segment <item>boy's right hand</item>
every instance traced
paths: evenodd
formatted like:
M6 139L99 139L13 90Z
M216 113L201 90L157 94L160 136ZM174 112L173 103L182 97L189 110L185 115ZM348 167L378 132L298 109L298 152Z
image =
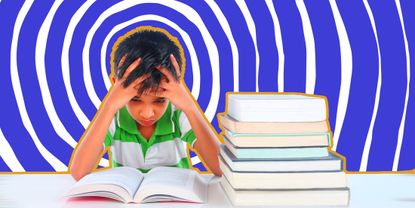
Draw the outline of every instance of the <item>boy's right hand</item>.
M114 84L108 93L105 105L115 111L117 111L126 105L133 97L137 95L137 92L138 88L143 80L144 80L149 77L145 75L138 78L129 85L128 87L124 88L123 85L124 82L129 75L141 62L141 58L139 58L133 62L126 70L122 78L120 79L115 78L115 82ZM122 59L119 64L122 65L123 61Z

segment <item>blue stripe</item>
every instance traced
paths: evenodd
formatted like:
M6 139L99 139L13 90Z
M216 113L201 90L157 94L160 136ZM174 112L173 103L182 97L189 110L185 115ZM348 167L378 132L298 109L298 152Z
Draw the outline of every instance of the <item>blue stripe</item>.
M108 27L108 22L113 23L114 16L110 16L101 24L93 35L90 47L88 50L89 52L89 58L91 77L94 87L96 94L102 101L106 95L108 91L106 88L104 81L102 77L101 68L101 50L102 44L105 38L105 37L112 28L113 27ZM108 70L110 70L109 59L110 61L110 53L113 45L109 45L109 52L106 57L108 64ZM102 9L102 12L112 6L112 4L117 3L111 0L108 5L104 8L99 8ZM98 15L100 13L88 13L88 19L92 16ZM86 30L81 33L86 36L88 31ZM92 23L90 27L86 27L86 29L90 30L92 26ZM80 48L79 53L81 53L82 48ZM110 71L107 73L110 74ZM111 25L114 26L116 25Z
M103 156L101 157L105 159L109 159L108 156L108 152L109 151L105 152ZM102 168L107 166L105 166L97 165L99 166L96 168ZM109 162L109 166L111 163L112 162Z
M316 64L316 77L315 94L323 95L327 97L329 106L329 120L332 131L335 131L336 116L341 80L341 56L340 52L339 39L332 11L328 1L305 1L305 3L309 16L312 27L315 42Z
M403 40L403 36L396 7L393 1L371 1L370 5L372 9L376 24L380 46L382 69L382 83L380 100L378 112L375 123L373 134L373 139L370 152L367 170L371 171L384 170L392 170L392 166L396 147L399 127L403 112L406 87L406 65L405 52Z
M30 136L22 124L20 119L7 120L7 124L3 125L2 123L2 130L5 137L9 143L19 161L26 171L55 171L52 167L43 157L37 149ZM4 107L8 107L8 112L4 116L15 116L15 118L20 118L16 105L17 104L13 102L14 105L4 105ZM9 93L6 97L12 98Z
M204 167L202 162L199 163L195 165L193 165L193 166L201 171L206 171L208 170Z
M19 39L17 56L18 64L19 77L27 111L35 131L43 145L55 156L64 163L68 163L71 153L72 148L57 135L47 115L45 107L43 103L39 85L37 78L35 63L35 51L37 34L44 19L50 8L51 4L46 5L45 2L35 2L26 17L21 30Z
M256 91L255 80L255 48L246 23L242 13L239 8L237 4L233 1L221 1L217 3L226 17L228 21L238 49L239 55L239 91ZM232 70L232 68L227 69L222 69L220 70Z
M407 110L403 140L399 163L398 170L409 170L415 168L415 132L414 128L415 124L415 27L412 26L415 25L415 1L409 0L401 1L401 6L403 18L405 26L405 30L408 42L410 57L410 69L411 73L410 84L409 99L408 103Z
M256 32L258 48L260 59L259 72L258 79L259 91L263 92L268 91L278 91L278 84L277 80L278 68L278 52L276 47L274 31L273 22L272 18L266 5L265 1L248 1L246 2L256 26Z
M10 172L11 170L4 161L2 157L0 157L0 172Z
M21 121L15 97L12 88L10 70L4 70L2 76L0 76L0 88L2 91L2 107L0 110L4 119L1 120L1 125L4 136L8 141L15 154L24 168L29 171L53 171L53 169L39 153ZM0 41L0 56L4 58L2 64L5 66L10 66L10 50L14 24L14 22L21 7L23 2L10 1L12 2L2 2L0 8L0 20L2 31ZM24 71L31 71L27 69Z
M280 22L281 28L282 37L284 48L285 59L284 82L284 92L305 92L306 72L306 52L304 35L302 25L301 17L299 13L298 9L294 1L289 1L281 0L279 1L274 1L275 8Z
M360 163L366 138L371 120L376 92L378 64L376 44L374 34L371 27L369 18L362 2L354 1L343 2L343 1L337 2L339 10L346 28L352 51L353 65L353 71L347 107L347 112L344 121L337 148L337 152L343 155L347 158L347 170L352 171L358 171L360 167Z
M81 137L85 129L79 121L71 107L64 84L62 72L62 64L61 60L64 37L67 30L67 26L71 18L80 5L73 2L63 2L57 11L52 22L46 47L46 52L45 63L47 80L51 97L57 114L60 120L66 129L70 134L74 140L78 141ZM50 149L56 149L55 147ZM68 162L68 159L64 160Z
M190 156L191 158L196 156L196 153L192 151L190 151Z
M23 167L28 171L53 171L53 169L40 154L22 123L18 109L15 96L12 89L10 70L3 70L0 79L0 87L2 99L0 111L3 119L0 120L0 125L4 135ZM21 4L8 5L8 2L2 3L3 6L7 6L7 12L0 11L1 26L2 30L0 41L0 56L4 58L2 64L5 66L10 66L10 50L14 24L14 21L21 6ZM8 171L8 169L1 167L0 171Z
M86 37L88 31L89 31L93 24L104 11L114 3L114 1L103 1L98 3L96 2L87 10L75 28L69 51L69 64L71 83L72 89L74 93L75 99L77 100L80 107L84 112L87 117L92 120L96 112L96 108L91 101L87 93L84 82L83 73L82 56L82 52ZM99 76L101 73L99 69Z

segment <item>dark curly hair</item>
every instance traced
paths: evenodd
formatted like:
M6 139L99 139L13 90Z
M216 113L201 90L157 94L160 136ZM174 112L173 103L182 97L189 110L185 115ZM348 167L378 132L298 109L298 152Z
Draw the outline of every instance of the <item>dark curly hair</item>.
M141 57L141 62L138 67L136 67L124 81L123 86L126 87L130 85L136 79L144 75L151 74L148 78L143 81L138 89L138 94L140 95L144 92L154 92L158 90L160 81L167 78L155 67L159 65L168 69L176 81L179 81L179 76L176 72L169 58L170 54L174 55L182 72L184 61L183 49L178 40L164 29L148 26L142 26L128 32L117 40L113 47L111 61L112 68L114 72L114 76L118 79L122 78L126 70L137 58ZM123 60L122 65L119 65L122 58Z

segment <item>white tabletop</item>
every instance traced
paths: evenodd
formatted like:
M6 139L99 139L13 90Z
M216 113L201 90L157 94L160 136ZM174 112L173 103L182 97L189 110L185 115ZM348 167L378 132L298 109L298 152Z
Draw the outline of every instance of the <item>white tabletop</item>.
M109 207L113 208L122 207L232 207L221 187L217 182L209 185L209 191L208 202L205 204L163 203L139 204L124 204L117 201L94 198L85 200L66 200L63 196L75 182L70 175L66 174L0 174L0 208L6 207L10 208L19 207L26 207L31 208L40 207L45 208L52 207L57 208L62 207L66 207L70 208L75 207ZM350 207L415 207L415 175L405 174L348 174L348 185L351 191ZM211 177L211 175L204 175L204 177Z

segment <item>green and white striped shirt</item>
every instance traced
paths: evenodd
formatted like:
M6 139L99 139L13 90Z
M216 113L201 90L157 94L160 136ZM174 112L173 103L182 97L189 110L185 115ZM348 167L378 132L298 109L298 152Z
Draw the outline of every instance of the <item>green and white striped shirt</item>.
M112 160L112 167L127 166L136 168L143 172L147 172L151 169L158 166L168 166L184 168L190 168L191 166L187 152L187 143L193 148L196 138L189 122L185 114L180 110L176 109L170 102L165 112L161 118L157 121L155 130L148 142L137 129L136 122L131 116L125 107L119 110L116 114L106 135L104 143L104 148L110 146L110 153Z

